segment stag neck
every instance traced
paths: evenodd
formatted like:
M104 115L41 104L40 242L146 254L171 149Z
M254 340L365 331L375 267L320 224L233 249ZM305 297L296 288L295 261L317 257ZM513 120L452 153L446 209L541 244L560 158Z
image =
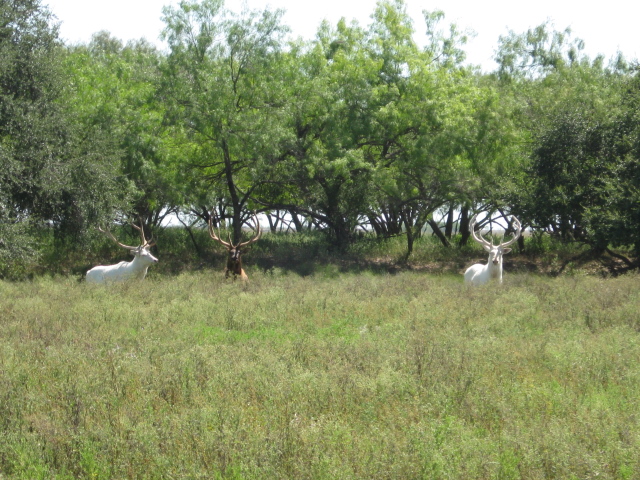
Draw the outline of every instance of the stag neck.
M149 267L153 262L149 262L144 260L141 255L135 255L133 260L129 262L129 264L131 271L131 276L135 278L136 277L141 279L145 278Z

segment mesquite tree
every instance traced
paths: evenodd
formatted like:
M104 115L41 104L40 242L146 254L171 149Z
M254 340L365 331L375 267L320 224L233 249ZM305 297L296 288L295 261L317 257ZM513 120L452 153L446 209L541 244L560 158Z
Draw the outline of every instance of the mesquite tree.
M174 124L185 132L184 140L190 143L191 156L184 168L192 170L193 176L205 180L196 185L211 192L209 203L218 203L221 196L229 207L234 229L234 241L239 241L243 222L249 214L247 210L252 194L262 181L257 166L262 158L268 156L281 135L278 119L283 108L282 71L277 68L283 44L282 37L286 30L280 23L281 11L244 11L239 16L225 10L221 0L205 0L201 2L182 2L176 7L167 7L164 11L165 30L164 36L170 46L164 77L170 117Z

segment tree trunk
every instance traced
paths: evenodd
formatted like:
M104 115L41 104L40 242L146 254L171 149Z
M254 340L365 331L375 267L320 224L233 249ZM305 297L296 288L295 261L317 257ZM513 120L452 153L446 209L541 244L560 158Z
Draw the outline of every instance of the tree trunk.
M378 220L376 215L371 213L370 212L367 216L369 220L369 222L373 229L377 237L383 237L384 233L379 221Z
M432 228L434 234L435 234L445 247L450 247L451 245L449 241L445 235L443 234L438 225L433 218L431 218L427 220L428 225Z
M184 227L188 233L196 251L197 255L200 257L202 254L201 250L196 240L190 225L188 225L181 219L179 215L175 215L178 220Z
M414 238L412 225L410 224L409 217L403 214L401 217L403 222L405 226L407 242L407 252L404 258L404 262L407 262L413 250Z
M471 233L469 229L470 218L469 217L469 207L464 205L461 209L460 226L461 239L460 244L462 246L466 246L470 237Z
M296 230L298 233L302 232L304 227L302 223L298 217L298 215L295 211L291 210L290 209L289 213L295 226Z
M450 240L452 236L453 230L454 208L454 204L452 203L449 208L449 209L446 220L445 226L445 230L444 234L447 239Z
M275 222L274 222L271 215L267 215L267 219L269 224L270 230L271 233L274 234L276 233L277 223L277 218Z
M225 174L227 186L232 206L233 234L233 243L235 244L241 242L242 232L242 205L236 189L233 174L233 169L231 159L231 155L226 140L223 140L222 147L225 167Z

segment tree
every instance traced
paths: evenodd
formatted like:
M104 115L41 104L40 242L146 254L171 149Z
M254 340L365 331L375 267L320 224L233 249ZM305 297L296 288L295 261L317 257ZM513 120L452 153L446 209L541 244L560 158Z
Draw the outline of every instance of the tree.
M495 58L499 65L498 74L502 80L531 79L537 79L571 66L586 59L581 52L584 48L584 41L572 38L571 28L567 28L562 32L554 30L550 22L546 22L522 34L518 34L510 30L508 35L499 37L499 47Z
M588 226L588 212L593 209L598 210L608 203L605 186L616 170L611 141L610 126L611 120L620 109L620 86L626 74L619 68L624 62L618 61L607 69L601 56L593 60L582 54L583 42L571 39L570 30L562 32L550 32L547 23L520 35L512 34L501 39L501 46L497 57L501 64L498 73L502 95L508 102L512 102L513 121L522 132L518 158L523 174L514 175L508 184L505 197L515 213L527 224L550 231L565 241L582 241L597 246ZM597 250L604 250L601 243Z
M76 237L83 232L88 222L102 215L107 204L111 203L113 190L111 168L98 160L102 157L91 138L81 138L68 108L65 87L68 83L62 68L63 49L50 13L38 0L8 0L0 3L0 262L10 262L14 259L35 255L36 249L25 250L22 246L29 245L29 225L46 223L52 227L58 238Z
M193 177L203 179L199 186L207 190L199 198L229 206L234 229L234 242L240 239L242 224L250 215L248 208L253 192L262 184L259 166L263 159L273 155L273 146L278 144L282 134L279 119L284 108L281 71L277 68L282 44L281 39L286 30L280 23L281 11L245 12L238 16L224 10L222 0L204 0L200 3L184 1L177 8L169 7L164 10L165 36L171 49L165 72L166 88L170 101L170 114L174 124L184 131L191 146L192 157L187 167L194 173ZM207 212L207 205L192 210Z
M270 205L303 214L314 219L321 228L325 228L336 247L344 248L353 240L356 227L368 221L379 235L399 234L405 224L422 226L439 201L445 186L437 191L438 202L431 201L434 195L430 188L440 179L445 185L444 173L436 170L452 158L442 151L429 150L439 143L433 139L440 116L451 119L437 109L449 102L447 96L455 90L453 77L441 72L448 69L456 48L421 53L412 40L413 30L403 2L399 1L380 3L374 14L374 22L367 31L355 23L349 25L342 19L333 29L327 22L321 26L313 43L293 45L286 58L292 81L287 83L290 102L288 127L294 134L283 139L282 156L272 161L272 183L279 194ZM436 84L445 84L441 90Z
M317 41L307 45L297 45L286 55L286 64L291 80L287 86L289 105L286 125L289 134L281 139L280 157L273 157L269 167L273 173L269 177L278 194L269 203L313 219L317 226L324 229L335 247L343 249L350 243L356 228L369 202L372 165L364 156L361 146L366 136L368 118L366 109L370 98L370 70L359 44L364 32L356 25L349 27L341 20L335 31L326 23L320 27ZM294 206L285 202L295 201Z
M584 227L591 244L597 249L607 250L609 246L618 247L631 247L636 259L640 257L640 69L637 69L634 76L626 78L622 84L620 105L610 122L598 128L602 160L606 161L607 173L599 177L596 193L602 201L586 205Z
M66 68L74 82L70 101L80 122L80 127L85 133L109 139L107 150L111 152L113 165L122 195L130 204L124 209L135 218L143 218L146 224L158 225L165 216L175 211L181 200L178 184L179 168L173 160L172 136L164 124L164 107L159 93L161 56L155 47L142 40L123 45L121 41L110 36L108 32L96 33L89 44L70 47L66 59Z
M445 17L442 12L425 12L428 41L427 45L421 52L412 40L413 31L401 1L380 4L374 15L370 45L371 55L382 63L381 82L375 88L380 95L378 109L372 112L375 128L372 135L370 152L377 157L376 185L378 189L377 217L381 211L399 223L386 230L395 233L403 230L407 237L407 257L411 254L414 237L420 236L425 224L429 224L445 245L449 244L448 239L443 235L432 216L436 210L468 196L470 154L480 140L474 133L476 112L482 93L471 70L460 65L465 56L460 48L467 40L452 24L447 34L441 32L439 22Z

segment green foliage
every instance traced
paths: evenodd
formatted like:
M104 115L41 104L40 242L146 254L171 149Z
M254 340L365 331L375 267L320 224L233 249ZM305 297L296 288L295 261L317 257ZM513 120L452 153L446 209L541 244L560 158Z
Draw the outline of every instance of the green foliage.
M633 207L636 158L629 147L637 140L637 131L626 120L634 117L633 94L628 95L632 81L626 69L620 68L620 62L605 69L602 58L590 59L580 54L581 41L570 41L570 30L562 33L548 31L547 24L521 35L512 34L503 40L500 51L502 88L512 91L521 106L514 109L516 121L527 133L528 145L521 149L522 174L507 184L506 201L525 222L539 228L548 229L564 241L578 241L588 243L595 251L604 252L609 246L630 247L636 246L638 237L633 215L622 212Z
M602 248L611 245L618 247L623 246L631 247L637 255L640 250L640 119L638 114L640 103L640 74L636 73L634 77L624 84L623 102L619 112L606 127L603 141L607 150L603 156L609 170L606 175L601 177L598 193L603 199L599 204L589 204L586 214L588 229L594 243Z
M577 276L555 278L512 274L502 288L466 288L460 277L423 275L419 273L336 275L327 270L308 277L254 272L248 287L230 283L208 271L103 288L60 278L43 278L27 283L0 282L3 310L0 326L0 358L3 370L0 409L0 471L10 478L384 478L634 478L640 472L637 416L640 382L636 275L605 279Z
M192 146L193 157L183 167L191 170L191 178L204 180L191 184L199 189L187 196L184 206L190 206L189 201L201 201L193 210L198 211L219 203L230 206L236 242L239 237L252 192L265 180L261 168L262 162L277 155L273 147L283 135L278 119L282 114L285 89L282 88L284 72L279 68L279 59L282 46L282 36L286 30L280 23L281 11L248 12L237 17L222 9L222 2L207 1L203 2L182 2L177 8L169 7L164 10L165 36L171 49L164 72L169 114L177 128L185 131L185 140Z
M157 230L168 215L178 212L193 227L209 220L212 208L232 227L235 241L254 211L278 211L293 216L298 232L308 225L326 234L321 250L328 246L336 256L348 256L362 248L357 231L372 229L379 238L401 237L407 244L398 261L415 254L423 261L429 260L415 248L427 226L439 233L436 215L451 212L441 243L450 246L455 213L462 243L467 242L469 213L480 210L515 213L527 227L552 231L564 241L580 240L602 253L610 246L640 250L638 158L638 77L622 56L605 67L603 58L584 56L582 42L546 23L523 33L511 32L500 40L497 71L490 75L463 64L466 35L453 24L446 25L444 11L424 12L426 41L418 42L403 0L380 1L374 8L371 25L322 23L314 40L285 42L282 10L229 12L219 0L185 1L164 9L165 37L171 51L161 52L144 41L124 43L102 31L87 45L62 46L48 11L37 0L9 1L1 4L0 69L0 236L0 275L19 277L31 270L39 252L45 259L78 258L77 252L91 242L85 232L120 215L141 217ZM27 231L46 225L53 227L55 243L29 244ZM203 257L203 248L193 237L193 229L184 232L196 252L187 252L188 259ZM176 259L171 271L181 270Z
M532 197L538 201L534 208L536 221L542 225L551 225L564 240L572 239L585 240L584 223L585 209L598 206L604 201L602 187L610 175L608 162L602 155L602 133L579 113L572 112L554 120L551 127L538 141L538 146L535 152L532 170L536 181Z
M161 59L160 53L144 40L125 45L105 32L96 33L89 45L70 48L66 57L66 67L73 80L73 88L69 93L74 112L79 119L85 135L102 144L104 155L102 162L110 165L114 172L119 192L110 192L120 200L120 208L126 211L133 210L134 216L144 218L149 223L159 223L166 212L174 210L183 201L176 193L179 166L171 162L176 155L171 156L172 141L170 134L163 125L165 108L159 100L160 67Z
M38 246L32 237L33 232L25 222L12 223L4 222L0 222L0 278L14 280L23 279L33 271L34 265L39 256Z
M28 262L34 258L32 244L26 233L35 226L50 225L58 239L77 239L82 236L87 226L103 216L114 204L115 172L108 163L109 154L102 151L103 143L97 142L95 136L82 134L77 119L69 109L67 86L70 82L64 68L64 53L49 11L37 1L4 1L0 6L0 162L0 220L5 238L0 239L5 250L2 263L22 258Z
M65 177L69 172L64 162L59 161L58 157L65 154L66 120L58 102L63 84L62 74L57 64L60 46L55 28L49 26L50 14L38 1L5 1L0 6L0 142L0 221L12 223L21 222L31 214L48 219L57 214L61 198L68 185Z
M499 40L499 48L496 56L496 60L500 66L498 73L503 79L511 79L519 77L533 78L542 77L548 73L572 66L585 60L581 52L584 48L584 42L579 39L571 39L572 32L570 28L561 31L550 30L552 26L550 22L546 22L522 34L518 34L512 31L506 36L501 36Z

